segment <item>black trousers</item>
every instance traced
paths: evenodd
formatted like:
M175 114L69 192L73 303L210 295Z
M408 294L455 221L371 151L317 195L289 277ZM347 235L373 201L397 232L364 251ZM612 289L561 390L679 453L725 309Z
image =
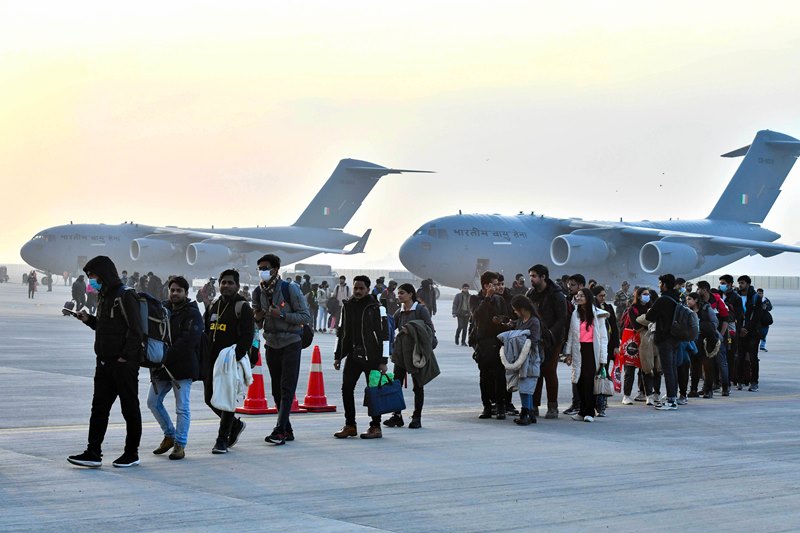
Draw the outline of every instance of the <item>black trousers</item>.
M538 379L533 398L533 404L535 408L541 405L541 399L543 386L543 382L546 381L548 405L554 403L557 407L558 399L558 382L557 369L559 360L558 355L561 350L561 346L558 346L545 353L545 358L540 367L540 378Z
M678 389L681 396L686 396L689 383L690 369L694 363L694 359L700 359L700 356L691 356L690 362L686 362L681 365L677 366L677 373ZM691 377L694 379L694 376Z
M726 335L725 341L727 341L727 358L729 373L729 378L732 383L736 384L740 382L736 362L738 354L740 339L737 335Z
M507 393L505 375L505 370L499 358L499 345L490 347L491 346L479 346L478 354L479 380L481 399L483 405L485 409L490 409L493 402L497 404L498 413L505 411Z
M227 440L232 428L235 418L235 413L233 412L223 411L218 409L211 404L211 399L213 395L213 363L211 368L207 369L205 374L206 376L203 382L204 384L204 396L205 402L220 419L220 424L218 432L218 438Z
M455 340L458 345L459 341L460 336L460 343L465 345L468 329L469 319L469 315L457 315L457 329L455 335Z
M281 348L272 348L265 345L265 357L270 376L272 394L275 404L278 408L278 414L275 428L283 432L291 429L289 418L296 391L299 375L302 346L300 341Z
M581 371L577 385L578 399L580 403L579 416L595 416L594 378L597 370L595 359L593 343L582 343L580 347L581 355Z
M741 377L737 383L750 383L757 384L759 379L759 338L755 335L749 335L746 337L740 337L739 342L738 353L736 359L736 374ZM749 371L749 380L745 379Z
M345 424L356 426L355 396L355 387L362 375L365 377L365 388L368 383L370 370L378 370L378 366L367 363L363 363L352 356L348 356L345 360L342 381L342 399L345 413ZM381 416L371 416L370 427L380 427Z
M126 423L126 431L125 452L134 454L138 453L142 431L142 422L138 394L138 378L139 368L138 361L122 363L114 361L98 361L94 377L94 389L89 426L88 443L88 449L99 454L102 452L102 445L108 424L110 410L115 401L119 397L123 417Z
M411 418L420 418L424 402L424 390L422 385L418 383L417 375L411 373L412 384L413 382L414 404L414 410ZM403 382L407 379L408 373L403 367L395 366L394 369L394 378ZM395 415L401 415L401 412L396 412Z

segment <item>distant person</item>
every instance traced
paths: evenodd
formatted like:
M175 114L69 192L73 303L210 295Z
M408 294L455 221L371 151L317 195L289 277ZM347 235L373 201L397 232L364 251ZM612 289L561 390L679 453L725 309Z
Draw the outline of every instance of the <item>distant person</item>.
M738 291L744 310L744 320L742 326L739 330L740 343L737 364L738 375L748 375L744 367L749 366L749 391L756 393L759 389L759 345L761 338L763 303L755 288L751 285L752 281L748 275L742 275L737 279Z
M595 284L591 291L595 298L595 303L596 307L607 312L609 316L605 319L605 323L607 330L607 362L600 366L605 369L606 375L610 377L609 365L613 364L617 355L619 354L620 338L620 332L617 317L615 316L614 307L606 301L607 294L604 286ZM607 397L599 394L596 398L596 408L598 417L606 417Z
M127 270L123 270L121 275L120 279L124 287L128 285L128 274Z
M198 294L198 299L207 309L216 296L216 291L215 284L216 278L210 277L206 283L201 288Z
M346 277L342 275L339 278L339 282L333 290L333 296L338 302L338 306L335 311L335 312L331 310L331 306L329 302L328 309L332 316L331 325L331 329L336 329L339 323L343 302L351 297L351 289L346 282Z
M632 296L629 291L630 285L628 281L624 280L619 291L617 291L614 297L614 301L615 315L621 323L629 306L631 305L632 300Z
M257 265L261 282L254 292L254 317L257 324L263 328L266 363L270 374L273 398L278 409L276 424L270 435L266 436L265 441L279 446L295 439L290 420L291 409L295 395L299 376L302 347L303 324L311 324L311 316L306 298L297 284L286 284L280 279L279 272L281 259L273 254L266 254L258 260Z
M71 290L72 300L74 300L76 304L76 311L81 311L86 305L86 282L83 274L80 274L72 285Z
M340 431L334 433L334 437L342 439L358 435L354 393L356 385L363 374L368 382L370 371L375 370L386 372L388 360L388 329L385 312L374 297L369 294L370 280L367 276L360 275L353 278L353 293L352 298L345 300L341 315L341 321L337 331L337 341L334 357L334 369L341 370L342 359L346 359L342 377L342 397L344 408L345 424ZM381 424L381 415L372 416L368 431L359 435L363 439L377 439L382 437ZM342 276L340 283L345 282Z
M309 292L304 295L308 306L311 318L310 325L315 328L317 323L317 320L319 312L319 305L317 299L317 292L319 288L319 284L313 283Z
M762 300L762 323L761 338L759 347L760 351L768 352L766 345L766 341L769 330L772 317L771 313L773 309L773 307L770 300L764 296L764 292L763 288L758 288L757 291ZM763 319L768 316L770 319L766 321Z
M134 293L124 289L113 262L107 256L98 256L88 261L83 269L93 289L101 294L97 316L93 316L81 309L76 317L95 331L94 351L97 357L93 385L94 386L87 448L83 453L68 457L68 461L74 465L99 468L102 463L102 445L108 424L111 407L119 396L123 418L127 426L124 453L111 464L116 467L131 467L139 464L138 448L141 440L142 425L138 394L138 377L143 335L138 302Z
M623 397L621 403L625 405L630 405L637 401L643 402L647 401L654 387L654 369L647 372L642 368L641 346L639 346L640 361L639 366L629 365L624 365L623 389ZM622 330L629 329L642 335L647 328L636 320L640 316L645 316L652 305L650 290L645 287L639 287L634 290L632 302L626 309L624 316L621 320ZM637 367L639 370L638 377L639 387L639 393L635 399L631 399L635 374Z
M155 298L161 299L163 284L162 280L156 275L153 272L149 272L147 276L148 278L147 292Z
M245 285L239 292L239 293L249 304L252 300L252 295L251 295L249 286Z
M518 294L512 298L511 306L517 319L513 323L510 331L502 333L499 337L503 338L504 350L501 355L505 370L507 389L516 388L519 393L522 407L519 418L514 419L514 423L521 426L525 426L536 423L536 417L533 411L533 396L540 373L539 369L541 361L541 322L530 299L523 295ZM524 351L526 343L528 347L527 355Z
M147 275L141 275L135 288L137 292L148 292L148 290L149 284Z
M467 346L466 340L470 316L470 306L469 308L470 295L469 291L470 285L467 283L463 284L460 292L455 295L452 306L452 316L457 319L457 327L455 335L455 345Z
M88 308L90 314L94 315L95 314L98 302L98 292L91 283L87 283L86 288L86 304Z
M432 316L435 316L437 312L437 306L436 302L437 298L436 289L432 279L424 279L421 283L420 287L417 291L417 296L420 302L422 302L429 310Z
M301 290L303 295L305 295L309 294L312 290L312 285L310 275L306 274L304 274L302 279Z
M316 296L318 307L318 314L316 326L315 325L316 331L326 333L327 331L328 317L329 319L327 304L328 306L328 300L331 296L327 280L323 280L320 284L317 290Z
M296 274L294 282L297 286L302 287L302 282L303 284L302 277L303 276L297 275Z
M69 272L65 271L63 274L64 286L68 286L69 276L70 278Z
M184 459L191 419L190 404L190 394L192 383L200 378L200 343L204 327L203 318L196 303L188 298L189 284L185 278L179 276L171 278L169 288L170 297L165 305L170 312L170 321L171 343L163 363L164 368L150 369L151 383L147 400L147 405L161 428L164 436L162 442L152 453L159 455L172 450L168 457L172 460ZM173 424L167 410L164 406L164 399L170 390L174 393L176 410L176 425Z
M383 291L379 297L380 303L386 308L388 316L393 316L400 306L396 291L398 285L397 281L391 280L388 285Z
M707 281L701 280L697 284L697 292L701 300L708 303L714 311L717 316L718 322L718 331L722 341L718 353L712 360L714 364L714 370L710 374L713 378L713 382L721 387L721 396L729 396L730 384L730 377L727 358L727 351L729 343L729 338L731 333L729 329L730 323L729 311L721 296L712 290L710 285Z
M568 316L572 316L574 310L577 304L577 293L586 286L586 278L581 274L577 273L567 277L567 281L566 285L568 293L567 300L567 308ZM572 381L572 401L570 407L563 413L570 416L580 413L580 396L577 381ZM565 354L568 362L570 360L570 354ZM569 332L568 328L565 333ZM572 364L569 362L566 364Z
M48 288L47 292L52 292L53 276L52 272L47 271L45 277L45 282Z
M238 292L240 285L238 270L228 269L220 274L219 283L220 297L206 307L204 315L204 326L211 345L209 361L204 361L203 373L205 402L220 419L217 438L212 450L212 454L224 454L235 445L246 426L245 422L234 416L234 412L220 410L211 404L213 393L213 371L216 360L223 349L235 346L235 357L238 362L247 355L252 345L255 330L253 312L251 307Z
M28 275L27 279L28 293L28 298L33 299L36 291L37 281L37 276L35 271L31 271Z
M525 295L527 291L527 288L525 284L524 275L521 273L517 273L510 289L511 296L521 295Z
M719 282L718 289L728 310L729 315L728 320L728 329L730 333L728 338L727 351L727 357L728 367L732 384L736 386L737 390L742 390L744 384L749 382L749 376L739 374L745 370L737 364L740 350L741 339L739 333L744 325L745 313L741 297L735 289L733 276L729 274L725 274L719 277Z
M385 282L384 284L385 279L384 277L380 277L376 279L375 286L372 288L371 293L376 299L380 300L382 294L386 287Z

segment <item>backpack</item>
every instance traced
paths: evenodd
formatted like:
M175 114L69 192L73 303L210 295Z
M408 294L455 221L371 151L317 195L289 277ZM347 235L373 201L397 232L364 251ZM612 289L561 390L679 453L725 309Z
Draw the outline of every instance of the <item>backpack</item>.
M146 292L134 292L139 306L140 317L143 333L142 345L143 349L140 358L140 367L155 368L161 364L171 343L170 313L163 303ZM116 298L115 305L119 305L125 319L129 323L124 307L121 300L123 292ZM133 290L123 286L121 291Z
M774 321L774 320L770 312L771 311L763 310L761 314L761 326L763 327L767 327L772 325Z
M301 344L303 349L308 347L313 341L314 331L308 323L302 323ZM288 303L291 308L291 301L289 291L289 283L283 281L281 284L281 290L284 301Z
M669 333L675 338L680 341L693 341L697 339L699 334L699 316L686 305L668 297L677 304L673 316L672 322Z

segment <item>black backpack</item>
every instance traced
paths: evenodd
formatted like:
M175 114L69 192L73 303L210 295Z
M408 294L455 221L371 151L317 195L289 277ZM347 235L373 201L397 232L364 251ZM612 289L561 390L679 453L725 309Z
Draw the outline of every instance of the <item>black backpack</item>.
M303 322L301 337L302 348L305 349L312 344L314 336L314 329L308 324ZM281 290L283 298L289 305L291 308L291 301L289 291L289 283L285 281L281 281Z
M693 341L697 339L699 334L699 316L686 305L669 297L676 305L670 329L670 335L680 341Z

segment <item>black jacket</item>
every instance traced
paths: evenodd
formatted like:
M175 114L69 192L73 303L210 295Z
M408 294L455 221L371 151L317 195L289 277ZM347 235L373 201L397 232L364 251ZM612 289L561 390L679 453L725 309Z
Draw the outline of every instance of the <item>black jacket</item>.
M601 307L611 315L605 320L608 328L608 359L609 361L613 360L615 350L620 347L620 334L618 322L614 308L614 306L606 302Z
M656 327L654 339L657 343L665 340L670 337L670 331L675 311L677 304L680 300L680 293L676 290L669 290L662 293L651 308L646 315L646 319L650 322L656 322Z
M255 329L254 317L252 309L244 297L237 293L229 299L221 297L210 304L206 309L204 317L204 328L209 339L211 348L209 361L204 362L207 371L213 365L222 349L236 345L235 351L237 361L246 355L252 345ZM236 316L236 303L242 301L240 317ZM204 375L211 376L210 372Z
M375 366L388 363L388 358L383 356L384 350L384 342L388 343L389 335L386 317L382 315L383 308L373 295L364 296L368 301L361 311L361 325L360 338L353 338L347 323L361 306L360 302L352 298L344 301L342 310L341 319L337 332L337 343L334 356L337 361L352 354L355 345L364 346L367 358L370 366Z
M125 289L119 277L115 265L107 256L99 256L90 260L84 268L84 272L96 274L102 284L98 299L96 316L90 316L87 325L95 331L94 350L98 360L111 361L121 358L129 362L138 364L143 353L143 332L141 324L138 300L133 292Z
M538 293L534 287L530 288L526 295L531 301L536 308L541 318L542 323L550 330L557 344L561 343L566 337L568 316L566 299L564 294L561 290L549 277L546 281L547 285L544 291Z
M743 328L748 331L747 337L761 337L761 318L763 311L763 304L761 296L758 295L754 287L750 285L746 298L747 303L744 310Z
M200 376L200 358L199 345L204 328L203 318L195 301L189 301L179 307L174 307L171 302L165 302L165 306L170 312L170 321L171 343L163 363L176 380L192 379L197 380ZM168 381L169 376L162 368L152 370L154 378Z
M497 338L497 334L507 331L509 327L493 322L494 317L507 316L505 303L501 295L493 295L490 299L481 293L477 295L473 295L470 299L472 311L473 328L470 334L470 346L475 347L481 357L492 357L499 353L500 342Z
M73 283L71 289L72 299L78 301L85 300L86 294L86 281L83 276L79 276Z

